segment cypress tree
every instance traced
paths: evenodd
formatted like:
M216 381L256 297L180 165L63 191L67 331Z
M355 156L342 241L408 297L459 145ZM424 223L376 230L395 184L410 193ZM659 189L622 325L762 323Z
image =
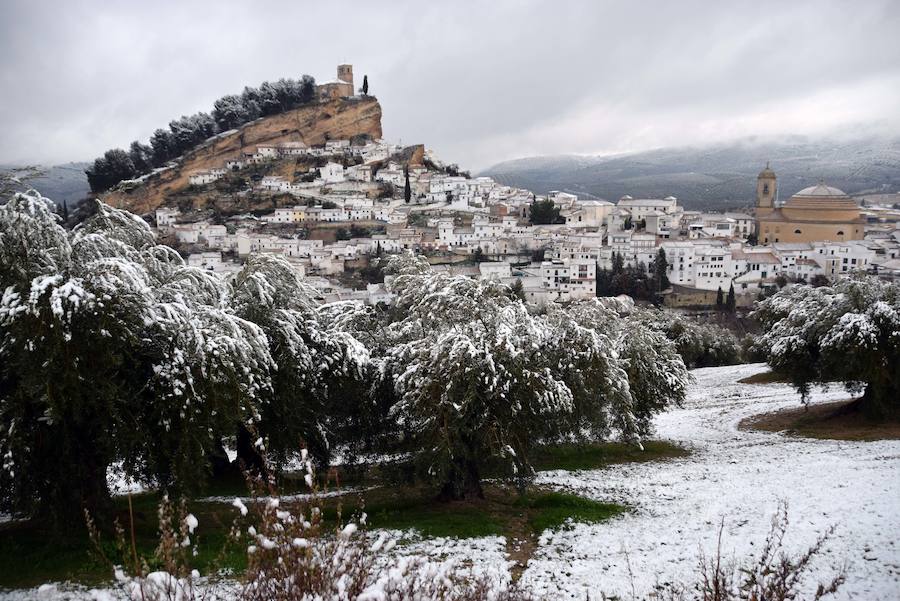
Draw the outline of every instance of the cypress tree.
M660 248L657 253L654 263L654 271L656 290L661 291L669 288L670 284L667 274L668 270L668 261L664 249Z
M404 192L404 198L407 205L411 200L412 194L409 176L408 166L404 168L405 179Z
M716 309L720 311L723 310L724 304L724 295L723 291L720 286L717 291L716 300Z

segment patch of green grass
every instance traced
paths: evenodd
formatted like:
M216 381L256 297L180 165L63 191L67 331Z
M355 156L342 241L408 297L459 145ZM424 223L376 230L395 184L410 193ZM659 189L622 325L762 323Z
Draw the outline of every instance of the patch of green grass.
M613 517L625 510L621 506L596 502L570 494L536 491L520 497L505 487L487 486L487 499L445 502L435 500L434 491L428 489L384 487L365 492L364 508L369 528L415 530L427 537L473 538L494 535L539 535L544 529L561 527L568 521L594 523ZM70 532L61 536L30 522L9 523L0 528L0 588L32 587L47 581L71 581L93 586L109 582L111 575L108 565L95 556L83 525L74 523ZM229 568L239 574L246 566L246 552L241 544L231 544L222 555L236 511L228 503L188 502L187 509L197 517L200 525L194 538L198 553L190 563L202 573L208 573L214 569ZM143 494L132 497L137 552L140 556L151 558L158 541L157 494ZM340 505L343 521L362 510L361 499L348 495L347 497L322 499L326 523L334 524ZM105 524L100 540L106 555L113 563L122 564L109 523ZM129 523L126 497L116 499L116 517L127 529Z
M109 567L96 553L83 522L74 523L63 532L56 532L43 525L32 522L14 522L0 526L0 588L32 587L48 581L70 581L93 585L109 581L112 575ZM192 559L192 565L205 574L214 567L241 570L246 566L246 554L243 548L232 545L220 559L236 511L226 504L188 502L188 510L198 518L200 525L193 539L199 554ZM136 547L139 556L151 558L158 544L158 494L133 495L132 502ZM97 523L101 531L100 543L105 556L115 564L124 563L116 544L112 520L117 519L127 531L129 526L127 497L116 498L114 516L106 523Z
M627 511L624 506L616 504L599 502L575 495L557 492L549 492L523 496L516 503L528 509L528 522L534 533L538 535L547 529L556 529L570 522L591 523L598 523L609 519Z
M537 471L560 470L570 471L596 469L619 463L641 462L683 457L690 454L689 450L668 441L647 441L642 443L643 450L632 444L613 442L586 444L554 445L542 447L534 453L534 464Z
M48 580L70 580L88 583L93 583L103 579L100 572L105 572L105 568L89 556L86 540L51 538L47 534L34 529L22 528L17 525L8 525L0 533L0 587L14 588L35 586Z
M437 502L431 499L421 499L414 501L366 506L367 524L373 528L405 530L414 529L427 537L443 537L470 538L504 534L506 520L494 513L486 511L477 504L462 502Z

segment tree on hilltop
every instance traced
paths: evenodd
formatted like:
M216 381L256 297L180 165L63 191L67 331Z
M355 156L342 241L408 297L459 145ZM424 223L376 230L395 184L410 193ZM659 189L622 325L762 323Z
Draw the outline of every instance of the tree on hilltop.
M91 188L95 192L105 191L124 179L128 179L148 173L155 167L161 167L173 159L192 149L215 134L237 128L244 124L259 118L288 111L312 102L316 99L315 79L305 74L299 80L283 79L273 82L263 82L258 88L246 87L240 95L227 95L215 101L211 114L201 112L170 121L168 129L157 129L151 137L149 146L134 141L128 154L130 161L130 167L115 157L110 158L109 153L122 151L109 151L86 170Z
M129 153L121 149L113 149L107 151L103 156L98 158L85 171L91 190L98 192L107 190L120 181L135 177L138 173Z

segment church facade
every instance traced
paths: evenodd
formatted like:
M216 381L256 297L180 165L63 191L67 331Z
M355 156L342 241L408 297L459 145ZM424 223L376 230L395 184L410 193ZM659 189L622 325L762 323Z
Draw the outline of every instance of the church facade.
M804 242L860 240L864 238L864 222L858 204L841 190L821 183L804 189L795 194L783 204L777 203L777 176L767 165L757 178L757 199L755 213L758 241L762 244Z

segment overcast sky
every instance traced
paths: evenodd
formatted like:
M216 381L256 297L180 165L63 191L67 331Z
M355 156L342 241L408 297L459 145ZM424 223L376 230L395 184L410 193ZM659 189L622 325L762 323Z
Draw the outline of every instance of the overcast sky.
M443 158L477 170L506 159L542 154L627 152L665 146L706 143L757 134L821 134L834 129L900 131L900 4L897 0L738 2L641 1L617 2L586 1L396 2L284 1L149 2L0 0L0 163L87 161L109 148L144 139L174 117L212 108L214 99L266 80L310 74L320 81L334 78L337 62L352 62L359 86L364 73L382 104L384 133L388 140L425 143Z

